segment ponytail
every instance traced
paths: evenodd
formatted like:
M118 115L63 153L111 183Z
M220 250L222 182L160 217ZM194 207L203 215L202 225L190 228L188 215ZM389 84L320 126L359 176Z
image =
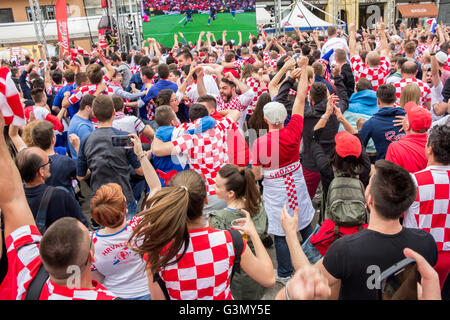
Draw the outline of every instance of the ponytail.
M245 167L239 167L235 165L231 164L227 164L219 170L219 175L226 180L225 187L227 191L234 191L236 199L244 199L245 207L252 217L259 213L261 198L259 188L257 187L255 177L253 173L249 168Z
M170 186L159 191L149 200L150 208L137 214L142 217L132 234L129 241L130 247L142 256L147 254L152 274L156 273L159 269L163 269L167 266L175 264L183 257L187 250L189 243L188 222L196 219L202 215L204 205L206 197L206 191L205 182L201 175L191 170L185 170L174 176L170 181ZM182 249L183 250L179 257L174 259Z
M251 216L257 215L260 209L261 201L261 196L260 191L256 183L255 177L252 171L248 167L244 167L239 169L244 178L245 184L244 190L245 190L244 196L244 200L245 206Z
M189 241L187 225L187 214L189 202L189 192L182 188L178 188L168 187L161 190L152 197L152 204L151 208L138 214L142 217L132 234L129 241L131 248L142 256L148 254L148 261L151 266L152 274L156 273L159 269L178 262L187 250ZM184 250L180 257L174 261L171 261L184 246ZM141 243L136 247L132 245L137 243ZM168 248L165 247L170 244Z

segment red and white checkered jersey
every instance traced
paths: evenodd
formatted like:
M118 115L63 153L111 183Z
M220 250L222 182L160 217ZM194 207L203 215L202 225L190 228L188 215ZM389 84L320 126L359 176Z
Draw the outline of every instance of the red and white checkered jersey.
M279 54L278 54L276 59L271 59L270 57L270 53L268 52L264 52L263 57L263 62L264 64L268 64L272 66L275 70L277 67L277 63L280 58L285 55Z
M36 226L26 225L20 227L11 233L5 241L7 249L8 263L8 273L5 279L0 286L1 297L6 299L23 300L31 282L36 275L42 263L39 252L39 244L42 237ZM72 289L54 285L48 278L42 289L40 300L55 300L59 299L72 300L111 300L115 298L111 293L98 283L93 281L94 289Z
M255 94L253 90L250 89L246 92L231 99L227 102L224 101L220 95L215 96L217 104L216 111L229 110L236 110L240 111L240 117L237 123L238 128L239 128L243 134L243 127L247 113L247 110L253 101Z
M217 194L214 187L216 175L223 165L229 163L227 142L227 135L234 122L231 117L227 117L220 121L216 121L216 126L202 133L193 135L187 134L183 135L172 141L175 150L177 154L182 154L187 155L190 168L202 175L206 182L208 195L212 195Z
M95 93L97 89L97 85L93 84L89 85L86 85L81 87L74 92L68 99L68 101L72 104L74 104L80 101L85 95L89 94L93 95ZM114 89L110 87L106 87L106 88L101 94L110 96L114 95Z
M389 75L390 67L390 59L385 57L380 57L380 63L378 67L370 67L366 66L358 54L350 59L351 63L352 71L355 78L355 83L361 78L365 78L371 81L372 87L375 92L379 86L385 83L385 81Z
M417 188L417 193L416 198L410 208L405 214L403 225L406 227L417 228L422 229L432 234L437 244L438 251L450 251L450 171L450 166L428 166L427 168L412 175L413 180Z
M427 49L428 49L428 45L426 44L421 44L423 45L419 45L416 49L416 52L417 56L422 56Z
M189 230L189 243L187 251L181 259L175 264L168 266L163 270L159 270L159 275L164 281L170 298L174 300L233 300L230 288L230 280L235 255L232 237L229 231L223 230L219 230L208 227L205 228ZM244 239L244 249L245 252L246 242ZM179 258L182 251L181 249L179 255L175 258Z
M248 114L252 114L254 109L261 94L268 91L267 88L263 89L259 81L249 76L246 80L246 84L254 90L252 91L256 94L255 95L251 103L248 108Z
M140 70L141 66L139 65L132 65L131 67L130 65L130 70L132 75L136 74L136 73L140 72Z
M246 60L242 59L238 59L233 62L234 66L235 69L236 67L239 71L244 67Z
M414 77L410 78L404 78L392 84L396 87L396 99L397 97L396 103L400 103L401 92L406 85L410 83L415 83L419 86L421 94L420 100L418 104L427 106L427 103L431 104L431 90L429 86L427 84L420 80Z
M59 85L53 84L53 85L47 88L46 87L46 91L47 95L52 95L52 94L56 95L59 90L60 89L64 86L63 85Z

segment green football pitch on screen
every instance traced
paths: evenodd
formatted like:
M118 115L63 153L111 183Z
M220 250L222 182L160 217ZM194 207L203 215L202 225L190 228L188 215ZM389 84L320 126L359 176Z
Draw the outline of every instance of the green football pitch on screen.
M149 22L143 22L143 29L144 39L150 38L154 38L159 42L169 47L173 46L175 33L182 32L187 41L193 44L197 41L201 31L205 31L205 35L202 40L206 41L206 33L209 31L214 34L216 40L222 39L222 33L225 29L227 32L226 41L235 40L236 44L239 42L238 30L242 32L242 41L245 42L249 40L249 33L255 36L257 31L256 20L256 12L247 12L243 13L237 13L235 18L229 13L217 13L215 22L211 19L210 27L208 23L209 14L193 14L193 22L189 21L185 27L183 27L186 20L185 16L180 14L174 15L159 15L151 16ZM178 41L182 46L183 40L178 34Z

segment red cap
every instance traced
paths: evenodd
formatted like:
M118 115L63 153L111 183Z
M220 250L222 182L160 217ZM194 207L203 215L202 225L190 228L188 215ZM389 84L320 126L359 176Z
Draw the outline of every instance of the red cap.
M358 158L361 154L362 147L359 138L351 134L346 131L341 131L335 136L336 148L336 152L340 157L344 158L348 156L354 156Z
M412 102L408 102L404 107L407 114L409 124L412 130L416 132L425 132L431 127L432 121L432 116L430 112L426 109L417 105L416 103Z

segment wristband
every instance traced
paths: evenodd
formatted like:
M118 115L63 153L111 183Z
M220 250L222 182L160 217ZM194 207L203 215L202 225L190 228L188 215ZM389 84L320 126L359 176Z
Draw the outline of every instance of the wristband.
M430 56L435 56L436 53L430 53Z
M291 300L291 299L288 293L288 285L290 281L290 279L286 284L285 288L285 292L286 300Z
M142 153L138 155L138 158L140 162L146 155L147 154L143 151Z

